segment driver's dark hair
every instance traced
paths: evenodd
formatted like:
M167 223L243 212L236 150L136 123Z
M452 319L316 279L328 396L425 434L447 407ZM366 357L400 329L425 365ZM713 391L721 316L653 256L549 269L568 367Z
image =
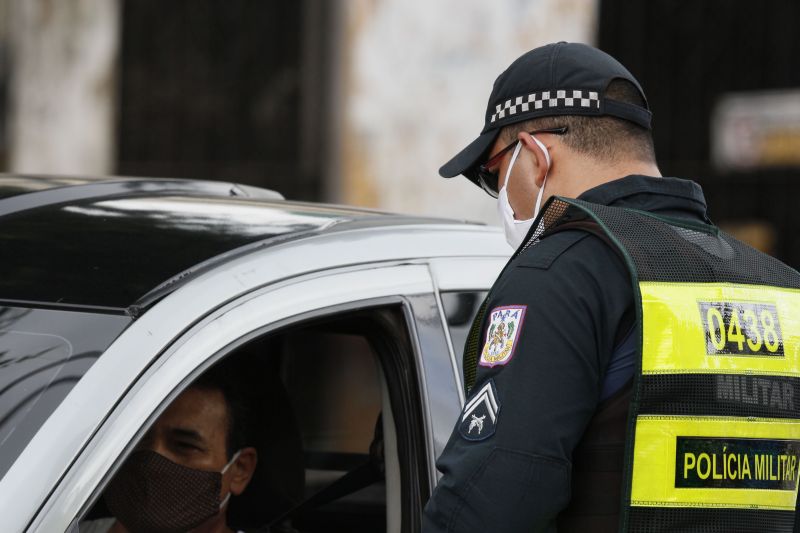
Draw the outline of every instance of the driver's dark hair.
M501 135L505 145L514 141L519 132L547 128L567 126L569 130L562 137L564 144L576 151L586 154L606 162L616 162L626 159L632 159L655 164L654 144L651 131L632 122L620 118L604 116L564 115L537 118L507 126L502 131ZM644 107L646 103L636 86L627 80L616 79L609 83L604 94L605 98Z
M252 402L246 397L240 366L236 365L234 360L230 359L217 364L205 372L190 386L206 390L219 390L225 398L228 417L228 426L226 434L226 456L230 460L235 453L242 448L255 445L255 437L251 434L252 422Z

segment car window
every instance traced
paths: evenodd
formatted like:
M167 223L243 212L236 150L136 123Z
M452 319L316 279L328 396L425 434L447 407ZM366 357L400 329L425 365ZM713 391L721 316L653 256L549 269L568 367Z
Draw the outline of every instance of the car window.
M384 382L376 353L364 335L304 330L285 335L282 344L284 362L283 375L298 421L305 457L305 485L304 496L308 498L327 489L349 472L361 472L374 481L361 488L358 484L345 486L343 495L330 504L314 508L305 516L298 517L298 528L324 531L332 522L349 531L383 531L386 527L386 481L381 470L385 471L385 458L382 453L384 424L382 419ZM359 509L351 514L348 509Z
M486 291L453 291L440 293L443 308L458 366L459 376L463 376L463 350L473 321L487 293Z
M12 307L0 307L0 477L1 479L39 428L102 353L131 321L127 316L94 313Z
M363 454L374 437L375 426L381 411L381 394L380 371L376 357L368 342L363 336L337 333L301 331L283 336L282 349L285 360L283 372L285 383L300 421L306 455L312 458L312 462L325 462L325 456L340 455L339 464L354 464L346 456Z
M398 304L382 308L348 311L296 324L246 343L230 353L204 376L211 375L224 367L235 373L237 387L248 406L248 438L258 448L258 469L244 493L230 500L229 525L244 529L261 527L281 516L294 527L303 532L398 532L411 530L404 518L416 515L405 510L414 507L417 516L427 495L424 433L409 333L402 307ZM104 498L98 498L95 505L81 521L78 531L93 531L93 527L106 527L112 514ZM154 439L147 436L160 424L157 419L136 446L147 448ZM203 376L183 390L182 394L203 380ZM169 405L159 419L172 410Z

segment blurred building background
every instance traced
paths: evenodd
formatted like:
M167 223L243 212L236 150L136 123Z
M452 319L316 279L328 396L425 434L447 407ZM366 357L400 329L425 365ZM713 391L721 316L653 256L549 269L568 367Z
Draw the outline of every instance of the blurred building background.
M0 170L29 173L161 176L232 180L276 189L290 199L339 202L403 212L495 221L494 201L463 179L441 180L436 169L480 131L492 80L515 58L533 47L556 40L592 42L621 60L642 82L653 110L657 155L663 174L695 179L705 187L714 221L796 267L800 265L800 209L795 208L800 192L800 35L794 30L800 20L800 3L778 0L755 3L743 0L495 0L491 2L456 0L273 0L0 0Z

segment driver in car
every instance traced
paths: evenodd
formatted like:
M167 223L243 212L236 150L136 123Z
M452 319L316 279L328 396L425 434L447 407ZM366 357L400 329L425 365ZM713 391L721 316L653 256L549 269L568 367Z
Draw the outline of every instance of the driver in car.
M105 490L104 500L113 517L81 524L80 533L158 533L162 532L233 533L226 520L230 499L243 493L254 474L258 458L256 449L248 438L246 416L247 404L238 392L237 383L218 366L210 370L179 395L157 420L125 462Z

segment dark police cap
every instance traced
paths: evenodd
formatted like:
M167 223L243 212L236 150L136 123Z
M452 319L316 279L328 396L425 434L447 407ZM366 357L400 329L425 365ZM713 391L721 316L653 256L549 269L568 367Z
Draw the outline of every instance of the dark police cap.
M494 142L501 129L507 125L539 117L563 115L613 116L631 121L647 129L651 128L651 114L648 108L604 98L604 92L610 82L618 78L631 82L646 99L639 83L625 67L606 53L585 44L560 42L546 45L528 52L517 59L496 79L487 107L484 128L477 138L448 162L439 169L441 177L449 178L462 174L476 182L475 170Z

